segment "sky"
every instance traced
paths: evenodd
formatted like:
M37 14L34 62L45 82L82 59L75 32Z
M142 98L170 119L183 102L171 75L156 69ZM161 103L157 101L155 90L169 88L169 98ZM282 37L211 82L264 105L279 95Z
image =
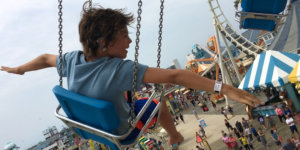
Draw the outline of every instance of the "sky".
M60 130L65 125L53 115L58 103L51 90L54 86L58 84L58 76L55 67L34 72L29 72L22 75L9 74L5 72L0 72L0 149L8 142L12 141L23 149L29 148L44 139L42 131L54 125ZM47 53L58 54L58 16L57 1L49 0L12 0L6 1L2 0L0 7L0 16L1 20L0 29L0 66L7 66L14 67L23 64L32 59L42 54ZM161 66L163 68L169 67L174 59L178 59L182 68L187 61L186 56L190 53L193 45L198 44L205 46L208 38L215 34L212 22L212 17L207 0L190 0L186 1L178 0L165 1L164 6L163 32ZM142 8L142 16L140 41L139 62L154 67L156 66L157 56L158 31L160 6L159 1L144 1ZM63 51L81 50L78 33L78 23L80 19L80 14L84 0L63 0ZM137 17L137 1L129 0L93 0L93 2L104 7L117 8L126 8L127 12L131 12ZM233 1L219 0L223 11L230 22L237 29L238 23L234 21L234 16ZM129 49L128 58L133 60L134 56L135 36L136 21L129 30L132 42Z

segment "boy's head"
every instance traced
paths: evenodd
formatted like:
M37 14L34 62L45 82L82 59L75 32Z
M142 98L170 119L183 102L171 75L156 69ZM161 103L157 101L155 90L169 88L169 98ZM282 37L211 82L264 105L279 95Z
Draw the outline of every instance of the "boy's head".
M113 9L100 7L98 8L89 8L83 10L81 19L79 25L79 30L80 42L82 43L84 54L86 58L96 58L99 54L99 50L105 51L106 50L118 40L117 37L122 32L128 36L127 26L131 24L134 19L132 14L126 14L123 9ZM89 3L85 3L86 6ZM123 46L127 48L127 45Z

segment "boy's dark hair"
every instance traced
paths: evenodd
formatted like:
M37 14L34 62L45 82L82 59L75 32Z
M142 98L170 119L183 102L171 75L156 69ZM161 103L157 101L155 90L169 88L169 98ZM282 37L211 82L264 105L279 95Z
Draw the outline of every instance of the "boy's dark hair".
M99 8L91 8L85 7L89 2L85 2L81 18L79 25L79 31L80 41L83 47L83 51L86 58L92 58L97 57L97 51L100 47L102 48L106 48L110 42L114 42L117 33L119 32L129 25L134 21L134 16L130 13L126 14L123 9L112 9L108 8L106 9L100 6ZM104 40L106 44L100 45L99 39Z

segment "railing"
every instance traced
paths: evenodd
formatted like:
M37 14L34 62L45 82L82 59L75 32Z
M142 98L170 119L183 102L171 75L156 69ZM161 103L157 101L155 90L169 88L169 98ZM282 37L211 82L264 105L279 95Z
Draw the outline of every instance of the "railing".
M243 36L239 34L238 33L232 26L229 22L227 18L225 16L222 10L218 1L219 0L208 0L208 4L209 2L210 9L213 15L213 19L214 19L217 25L218 30L220 31L223 36L235 46L239 49L245 53L249 56L255 56L260 53L264 51L267 51L267 49L262 48L256 45Z

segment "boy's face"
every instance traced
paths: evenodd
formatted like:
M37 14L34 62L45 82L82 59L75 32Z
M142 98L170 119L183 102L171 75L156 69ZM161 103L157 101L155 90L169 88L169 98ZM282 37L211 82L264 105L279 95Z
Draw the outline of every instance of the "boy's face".
M107 53L108 51L109 56L114 57L120 58L123 59L127 57L127 52L128 54L127 48L129 48L129 44L133 41L129 38L128 31L127 27L119 31L116 35L115 40L110 43L109 44L107 48Z

